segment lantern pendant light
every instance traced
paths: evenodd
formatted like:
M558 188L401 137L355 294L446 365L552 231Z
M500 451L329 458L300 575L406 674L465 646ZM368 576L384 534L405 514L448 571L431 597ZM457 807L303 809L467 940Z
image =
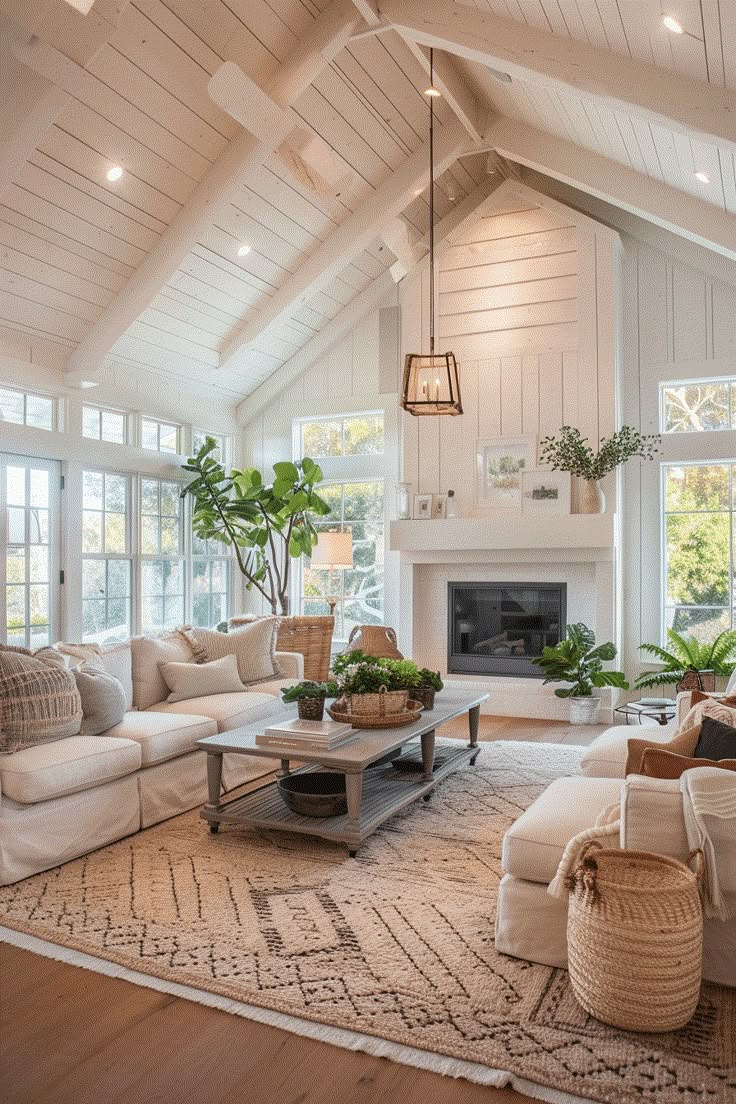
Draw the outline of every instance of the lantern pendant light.
M429 151L430 166L429 191L429 354L409 353L405 355L401 407L414 416L437 415L462 415L458 365L453 352L435 353L435 286L434 231L434 100L439 93L433 85L433 50L430 48L430 84L425 93L428 97L430 106Z

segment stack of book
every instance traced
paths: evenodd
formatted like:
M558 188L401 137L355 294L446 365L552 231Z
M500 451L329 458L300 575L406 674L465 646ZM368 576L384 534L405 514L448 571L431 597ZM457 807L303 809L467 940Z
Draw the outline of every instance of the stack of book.
M357 734L350 724L342 723L331 720L318 721L295 719L267 726L264 733L256 736L256 743L260 746L281 749L285 751L306 751L331 750L354 738Z

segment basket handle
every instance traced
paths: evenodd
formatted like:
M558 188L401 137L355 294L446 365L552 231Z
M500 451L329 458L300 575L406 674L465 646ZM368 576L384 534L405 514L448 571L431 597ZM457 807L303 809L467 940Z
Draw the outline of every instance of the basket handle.
M698 883L702 882L703 877L705 870L705 859L703 849L697 848L690 852L686 861L686 865L689 867L694 858L696 861L696 867L694 871L695 876Z
M566 878L566 886L569 892L574 894L580 887L591 893L594 898L598 896L597 882L598 866L595 860L589 853L594 850L603 850L602 844L597 840L588 840L581 849L575 869Z

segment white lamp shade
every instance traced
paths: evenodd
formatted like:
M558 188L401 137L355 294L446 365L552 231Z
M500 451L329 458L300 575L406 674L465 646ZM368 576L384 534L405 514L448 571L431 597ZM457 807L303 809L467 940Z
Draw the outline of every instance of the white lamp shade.
M353 555L352 532L324 532L319 534L317 545L313 548L311 556L311 565L315 567L319 566L349 568L353 566Z

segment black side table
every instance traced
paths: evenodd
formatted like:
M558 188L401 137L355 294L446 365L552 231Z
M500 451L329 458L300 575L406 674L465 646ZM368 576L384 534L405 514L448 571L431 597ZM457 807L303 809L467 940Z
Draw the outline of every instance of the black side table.
M677 708L676 702L671 699L641 699L615 708L613 713L625 716L627 725L633 723L630 718L636 718L636 722L641 725L643 717L654 718L660 726L664 726L675 717Z

